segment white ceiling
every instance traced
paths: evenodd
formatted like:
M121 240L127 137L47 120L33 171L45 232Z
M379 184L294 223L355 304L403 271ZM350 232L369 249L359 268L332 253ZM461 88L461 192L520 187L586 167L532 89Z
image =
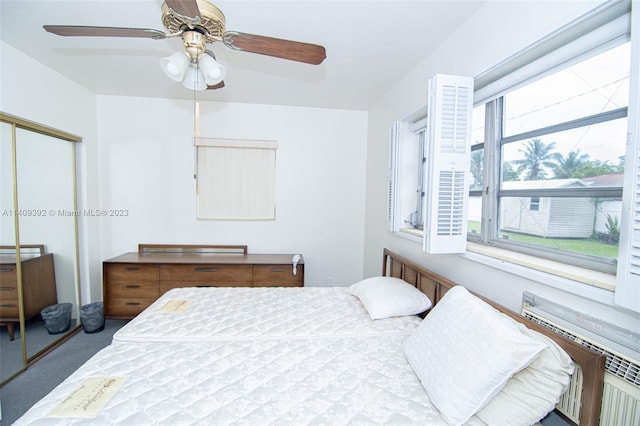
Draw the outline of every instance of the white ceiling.
M198 92L197 99L203 100L364 110L393 86L396 80L418 64L437 46L458 28L483 4L485 0L339 1L298 0L294 1L257 0L253 1L214 1L226 16L226 29L323 45L327 52L327 59L320 65L316 66L249 53L232 51L218 42L208 46L228 68L224 89ZM158 59L182 48L181 40L176 38L161 40L126 38L62 37L45 32L42 28L44 24L131 27L164 30L160 21L162 0L0 0L0 36L3 41L71 79L97 94L184 99L192 100L195 94L167 78L159 68Z

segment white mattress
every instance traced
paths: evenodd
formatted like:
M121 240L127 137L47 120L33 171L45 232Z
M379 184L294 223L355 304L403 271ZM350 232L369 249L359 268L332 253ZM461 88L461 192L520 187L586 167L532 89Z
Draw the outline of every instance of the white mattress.
M404 424L445 425L402 353L401 344L403 336L306 339L293 339L190 343L115 343L103 349L20 418L15 424L60 425L86 424L91 425L211 424L284 425L323 424ZM89 378L98 376L125 377L124 383L94 418L54 418L47 415ZM472 418L469 425L481 425L480 419Z
M318 287L233 288L229 287L200 288L190 287L173 289L163 295L144 311L118 331L113 338L114 342L173 342L233 340L238 339L247 340L281 338L308 338L346 336L372 336L406 334L419 325L421 318L414 316L397 317L380 320L372 320L359 300L341 287L322 288ZM180 305L184 310L180 312L167 312L163 309L169 303Z

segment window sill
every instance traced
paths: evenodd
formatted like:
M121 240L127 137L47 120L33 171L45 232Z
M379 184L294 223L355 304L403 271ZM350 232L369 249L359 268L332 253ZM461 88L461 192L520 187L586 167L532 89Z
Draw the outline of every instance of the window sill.
M394 235L398 236L402 238L422 244L423 238L423 232L420 230L412 228L402 228L397 231L394 231Z
M487 246L472 242L467 242L467 252L461 256L471 260L501 269L511 273L585 297L605 303L613 303L616 276L614 275L540 258L499 248Z

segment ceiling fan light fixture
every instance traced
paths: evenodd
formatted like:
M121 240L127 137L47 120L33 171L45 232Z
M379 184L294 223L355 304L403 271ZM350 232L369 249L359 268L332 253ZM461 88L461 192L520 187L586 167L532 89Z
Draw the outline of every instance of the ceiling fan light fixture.
M188 89L193 90L207 90L207 84L204 75L201 69L197 66L192 64L193 65L188 66L184 74L184 78L182 81L183 86Z
M199 67L202 71L205 80L208 85L215 85L221 82L225 77L227 68L214 59L214 57L208 53L204 53L199 59Z
M189 59L187 55L183 52L179 51L172 54L172 55L160 59L160 64L161 68L166 75L170 78L175 81L182 81L189 66Z

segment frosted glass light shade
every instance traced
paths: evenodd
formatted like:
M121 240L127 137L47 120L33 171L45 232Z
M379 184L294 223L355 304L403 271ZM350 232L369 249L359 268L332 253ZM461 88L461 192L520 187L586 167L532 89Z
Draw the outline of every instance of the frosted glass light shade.
M172 54L172 55L160 59L160 64L161 68L166 75L170 78L175 81L182 81L186 71L189 66L189 59L186 53L180 51Z
M214 85L220 83L224 78L226 74L226 67L225 67L214 59L213 57L205 53L200 57L199 62L199 66L202 71L204 75L205 80L208 85Z
M200 68L192 65L188 66L184 74L184 78L182 82L184 87L193 90L207 90L207 85L203 73Z

